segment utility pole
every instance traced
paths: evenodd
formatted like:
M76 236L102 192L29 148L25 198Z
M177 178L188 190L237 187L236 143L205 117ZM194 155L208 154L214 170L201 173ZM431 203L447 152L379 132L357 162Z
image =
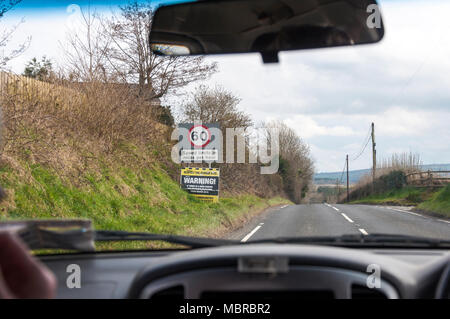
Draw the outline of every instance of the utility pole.
M336 179L336 203L339 203L340 187L339 189L339 181L340 180Z
M347 204L349 201L349 164L348 153L346 156L346 162L347 184Z
M371 128L372 147L373 159L372 178L372 192L374 192L375 183L376 173L376 148L375 135L375 131L374 124L372 121Z

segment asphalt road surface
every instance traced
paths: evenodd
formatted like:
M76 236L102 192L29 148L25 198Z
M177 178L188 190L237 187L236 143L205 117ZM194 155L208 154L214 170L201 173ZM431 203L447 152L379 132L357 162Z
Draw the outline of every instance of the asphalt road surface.
M417 236L450 240L450 221L419 214L402 208L364 205L322 204L305 204L284 206L268 210L247 224L242 228L230 234L229 238L242 241L248 241L280 237L336 236L347 234L374 234L378 233Z

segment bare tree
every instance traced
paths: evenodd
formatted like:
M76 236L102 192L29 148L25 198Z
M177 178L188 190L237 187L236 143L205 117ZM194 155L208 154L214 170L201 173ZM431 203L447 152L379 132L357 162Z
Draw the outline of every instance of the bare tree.
M19 26L25 20L21 20L19 23L10 28L4 29L0 31L0 49L1 53L0 58L0 69L3 69L9 61L15 58L24 52L28 47L31 41L31 37L26 38L26 40L13 49L6 51L6 48L12 37L15 32ZM17 4L22 0L0 0L0 19L10 10Z
M252 125L252 121L249 115L238 109L238 104L240 103L241 99L237 97L231 92L219 86L211 88L201 84L192 94L190 99L182 108L180 116L182 120L189 121L200 120L204 122L219 122L222 128L247 128Z
M74 26L67 31L66 41L60 44L64 52L66 72L72 80L87 82L101 81L106 82L109 78L109 74L107 70L109 63L107 55L109 53L110 39L104 36L102 26L96 13L89 5L86 10L80 9L80 20L76 22Z
M203 57L163 57L157 56L152 53L148 39L152 20L153 11L150 2L139 2L134 0L119 9L121 14L102 19L103 30L111 41L108 53L108 59L111 66L124 82L138 84L138 95L150 100L163 97L168 93L173 93L178 89L198 80L204 80L217 70L217 63L206 63Z
M268 128L275 128L279 135L279 149L280 163L279 172L284 181L285 190L294 202L300 202L305 196L312 178L314 170L313 166L313 162L310 155L309 147L293 129L289 127L281 121L274 121L263 125ZM268 131L268 138L270 141L270 131Z
M20 2L22 0L1 0L0 5L0 18L7 12Z

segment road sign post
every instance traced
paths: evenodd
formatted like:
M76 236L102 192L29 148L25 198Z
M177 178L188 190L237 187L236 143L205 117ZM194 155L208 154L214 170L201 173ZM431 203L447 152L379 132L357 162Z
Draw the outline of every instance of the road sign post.
M222 158L222 137L219 125L215 123L182 123L178 125L178 154L180 163L207 163L210 168L192 167L182 168L181 171L180 183L181 187L196 197L204 201L217 202L219 198L219 184L220 172L218 168L211 168L211 164L215 162L220 162Z

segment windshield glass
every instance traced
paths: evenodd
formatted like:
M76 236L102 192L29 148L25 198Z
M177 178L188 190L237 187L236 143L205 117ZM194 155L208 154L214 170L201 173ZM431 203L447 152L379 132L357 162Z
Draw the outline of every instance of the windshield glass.
M228 239L246 242L272 238L386 234L450 240L450 90L449 2L443 0L379 1L385 29L384 40L375 44L279 53L279 63L263 63L259 53L180 57L154 55L148 42L152 18L157 6L175 1L94 0L56 1L13 0L0 2L0 90L2 125L0 184L3 188L0 221L46 219L90 219L96 229ZM97 249L160 248L168 245L158 241L97 244ZM186 48L174 46L169 53L185 52Z

